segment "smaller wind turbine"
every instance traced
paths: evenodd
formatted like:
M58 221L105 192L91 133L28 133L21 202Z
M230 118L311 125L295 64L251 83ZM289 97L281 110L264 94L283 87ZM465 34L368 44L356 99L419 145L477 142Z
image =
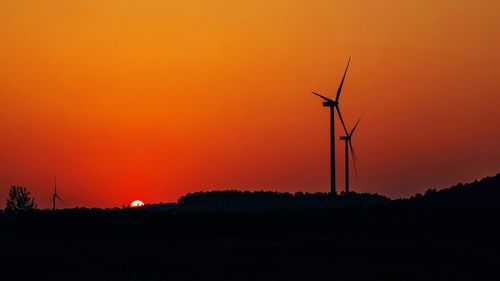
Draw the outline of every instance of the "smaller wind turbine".
M342 136L339 138L345 142L345 192L349 194L349 148L351 153L356 176L357 177L356 157L355 154L352 144L352 140L351 139L354 132L359 123L361 118L359 118L357 122L353 128L349 133L346 133L346 136Z
M54 178L54 194L52 195L52 199L50 203L52 203L52 210L56 210L56 201L58 200L62 203L64 204L64 202L57 194L57 188L56 175Z

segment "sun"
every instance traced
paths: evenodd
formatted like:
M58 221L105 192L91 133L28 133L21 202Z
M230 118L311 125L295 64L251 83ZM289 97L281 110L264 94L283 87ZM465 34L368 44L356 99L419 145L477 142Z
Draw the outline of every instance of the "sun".
M131 209L132 208L140 208L144 206L144 203L143 202L139 200L136 200L134 201L130 204Z

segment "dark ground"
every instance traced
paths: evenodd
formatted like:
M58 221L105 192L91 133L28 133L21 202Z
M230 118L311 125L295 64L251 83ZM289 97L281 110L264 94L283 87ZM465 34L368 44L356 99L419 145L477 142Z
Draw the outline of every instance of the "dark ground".
M388 206L372 208L350 208L252 213L206 212L202 213L182 212L153 212L141 210L103 211L75 210L55 213L43 212L31 215L0 215L1 280L498 280L500 226L497 208L429 208Z

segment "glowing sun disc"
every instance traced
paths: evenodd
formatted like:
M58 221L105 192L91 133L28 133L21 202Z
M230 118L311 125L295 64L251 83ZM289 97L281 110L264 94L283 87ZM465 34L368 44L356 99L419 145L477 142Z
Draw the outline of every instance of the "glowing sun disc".
M134 201L130 204L131 209L132 208L139 208L144 206L144 203L143 202L139 200L136 200Z

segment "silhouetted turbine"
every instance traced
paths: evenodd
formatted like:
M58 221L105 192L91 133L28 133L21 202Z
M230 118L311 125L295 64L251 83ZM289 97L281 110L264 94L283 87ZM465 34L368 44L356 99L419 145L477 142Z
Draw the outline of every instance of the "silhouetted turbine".
M350 149L353 161L356 177L357 175L356 158L355 153L352 144L352 136L355 130L359 123L361 118L359 118L357 122L353 128L350 133L347 133L346 136L342 136L341 135L340 140L344 140L345 144L345 192L348 193L349 191L349 155L348 150Z
M55 179L54 192L53 196L52 194L52 199L50 203L52 204L52 210L56 210L56 200L58 200L62 202L64 205L64 201L57 195L57 188L56 177L53 179Z
M339 99L342 89L345 78L350 62L350 57L337 92L335 100L332 100L317 93L312 91L312 93L320 97L325 100L322 104L325 107L330 107L330 162L331 186L330 191L332 194L336 194L336 185L335 164L335 144L334 146L335 138L334 121L335 109L337 110L340 120L347 135L347 131L339 109Z

